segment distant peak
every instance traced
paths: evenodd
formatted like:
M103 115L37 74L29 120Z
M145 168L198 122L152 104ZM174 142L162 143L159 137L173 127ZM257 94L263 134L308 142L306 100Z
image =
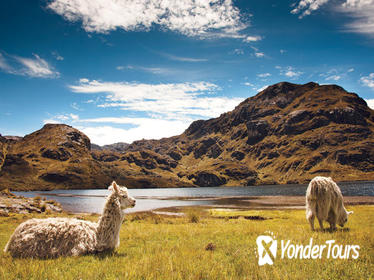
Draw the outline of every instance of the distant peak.
M305 84L296 84L284 81L285 82L280 82L270 86L266 89L264 90L271 90L269 89L280 91L288 91L293 90L297 88L312 88L318 86L319 86L319 84L314 82L309 82Z
M283 81L285 82L280 82L269 86L265 89L257 94L258 97L262 98L266 98L268 99L273 98L279 95L280 94L286 94L289 92L297 90L310 90L316 87L317 87L321 86L319 84L314 82L310 82L305 84L296 84Z
M58 127L67 127L72 128L71 126L64 124L60 124L48 123L44 125L42 129L48 129Z

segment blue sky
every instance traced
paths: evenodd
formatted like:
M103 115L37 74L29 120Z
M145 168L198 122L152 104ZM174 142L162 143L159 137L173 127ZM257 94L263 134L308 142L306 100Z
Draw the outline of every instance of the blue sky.
M38 129L45 123L67 123L83 131L97 144L106 144L172 136L183 132L193 120L212 118L232 109L244 99L254 95L268 85L283 81L302 83L313 81L322 84L338 84L366 99L370 106L374 108L374 0L243 1L205 0L147 0L141 1L119 0L89 0L11 1L0 1L0 134L5 135L25 135Z

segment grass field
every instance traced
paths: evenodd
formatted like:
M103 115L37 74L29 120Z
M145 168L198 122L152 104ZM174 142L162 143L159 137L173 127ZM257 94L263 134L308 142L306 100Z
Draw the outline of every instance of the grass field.
M128 215L120 234L121 245L114 253L79 257L69 257L50 260L14 259L1 251L0 256L0 279L7 279L374 279L374 206L353 206L348 208L355 211L346 225L350 230L332 232L311 232L303 210L262 211L190 210L185 217L173 218L138 214ZM360 246L359 258L346 260L325 258L315 260L285 259L276 258L273 265L258 266L256 254L256 238L267 231L272 231L278 240L289 240L296 244L308 244L312 236L315 244L323 244L328 240L334 239L340 245L352 244ZM3 248L11 234L19 223L31 217L23 214L0 218L0 247ZM244 216L262 216L267 220L255 220L245 219ZM86 219L95 220L97 216L87 216Z

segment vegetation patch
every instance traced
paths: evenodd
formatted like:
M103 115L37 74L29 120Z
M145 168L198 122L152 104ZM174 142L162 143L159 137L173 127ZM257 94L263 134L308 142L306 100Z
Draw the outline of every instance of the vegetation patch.
M355 213L350 217L346 226L349 230L338 230L333 232L311 231L303 210L258 210L244 211L221 209L213 209L208 212L202 209L189 209L199 217L199 223L191 222L191 215L171 217L148 214L128 214L120 233L120 246L115 252L77 257L68 257L48 260L28 259L14 259L0 251L0 279L374 279L374 239L373 228L374 218L373 214L374 206L351 206L347 208ZM319 259L315 260L301 259L281 259L277 257L273 265L258 266L256 238L270 230L278 240L290 240L296 244L308 244L311 237L315 244L323 244L328 240L335 240L337 244L356 244L360 246L359 259ZM10 213L8 217L0 217L0 248L3 248L16 227L22 222L33 217L46 217L51 216L44 213L23 215ZM237 216L246 217L259 216L267 220L225 219L217 219L225 216ZM85 215L85 219L94 221L98 220L98 215ZM54 214L54 216L65 216L69 214Z

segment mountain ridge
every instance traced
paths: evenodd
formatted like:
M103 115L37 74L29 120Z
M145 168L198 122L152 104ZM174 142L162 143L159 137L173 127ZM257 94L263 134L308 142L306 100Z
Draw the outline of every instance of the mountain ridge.
M9 153L11 161L4 159L0 178L0 187L6 187L6 182L16 182L16 189L22 189L21 178L15 175L12 166L20 166L32 175L27 176L27 182L38 184L44 188L76 188L87 182L94 188L104 187L113 179L132 187L179 187L232 185L248 185L296 183L304 183L317 175L332 176L336 181L374 180L374 113L357 94L348 92L338 85L321 85L311 82L303 85L281 82L268 87L256 95L241 102L234 110L212 119L194 121L182 134L158 140L139 140L129 144L123 143L108 145L98 148L91 144L87 136L71 127L62 125L47 125L40 130L11 143L5 137L0 143L9 143L10 147ZM48 143L36 136L45 134ZM37 150L36 143L45 145ZM33 161L30 154L35 154Z

